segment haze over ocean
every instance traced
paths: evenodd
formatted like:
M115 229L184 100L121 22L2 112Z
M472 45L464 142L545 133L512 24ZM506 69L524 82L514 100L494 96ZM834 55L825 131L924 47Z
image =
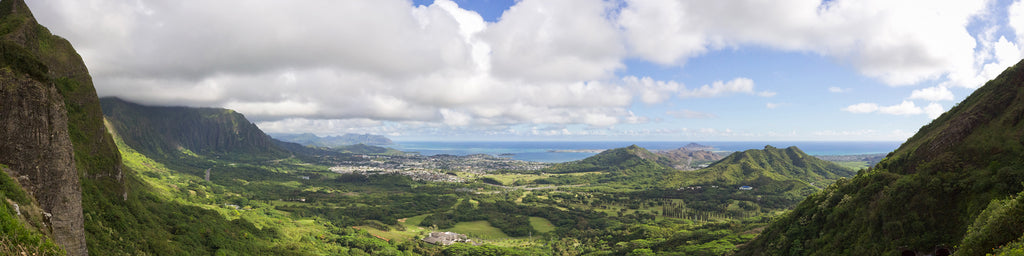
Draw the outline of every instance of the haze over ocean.
M637 142L615 141L467 141L451 142L429 141L397 141L389 147L408 152L417 152L423 155L449 154L454 155L486 154L513 158L519 160L545 162L564 162L578 160L595 155L599 150L603 150L629 146L635 144L650 150L667 150L683 147L692 142L678 141L649 141ZM740 151L751 149L762 149L767 145L779 148L796 146L810 155L849 155L887 153L896 149L902 142L891 141L869 142L855 141L831 142L815 141L725 142L710 142L694 142L703 145L713 147L712 151L719 152L727 152ZM587 152L565 152L567 151L589 151Z

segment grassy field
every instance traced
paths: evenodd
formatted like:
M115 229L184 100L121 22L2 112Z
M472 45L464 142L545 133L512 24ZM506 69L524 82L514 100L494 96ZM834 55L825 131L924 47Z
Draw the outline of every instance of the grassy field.
M530 225L536 230L541 233L545 233L550 232L555 230L555 226L548 220L544 218L538 217L529 217Z
M486 221L480 220L482 221L461 222L456 224L453 228L446 230L462 234L466 234L472 238L492 239L504 239L511 238L499 229L492 226Z
M858 170L869 167L867 162L865 161L851 161L847 162L833 162L841 166L852 169L853 170Z
M523 174L490 174L481 176L483 178L491 178L503 184L501 185L511 186L518 181L521 183L531 183L536 180L551 177L547 174L543 175Z

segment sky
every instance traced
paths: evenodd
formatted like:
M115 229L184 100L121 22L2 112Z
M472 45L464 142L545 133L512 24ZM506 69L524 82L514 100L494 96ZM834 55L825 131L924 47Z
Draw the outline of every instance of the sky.
M902 141L1024 56L1024 5L1021 1L779 0L415 0L334 1L328 0L191 0L169 1L125 0L27 0L38 22L71 42L85 61L100 96L114 96L147 105L233 108L268 133L314 133L322 136L355 133L381 134L396 140L810 141Z

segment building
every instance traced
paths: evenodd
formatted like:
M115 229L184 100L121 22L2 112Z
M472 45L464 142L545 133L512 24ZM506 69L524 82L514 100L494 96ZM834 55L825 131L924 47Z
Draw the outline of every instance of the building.
M423 241L434 244L439 245L450 245L459 242L470 243L471 241L466 235L453 232L431 232L428 236L422 239Z

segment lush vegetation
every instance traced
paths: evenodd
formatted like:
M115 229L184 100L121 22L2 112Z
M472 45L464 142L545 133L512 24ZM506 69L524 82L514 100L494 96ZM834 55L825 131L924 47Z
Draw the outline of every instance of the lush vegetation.
M0 255L61 255L65 253L46 236L37 229L44 227L42 223L42 215L33 201L17 183L6 173L6 166L0 164L0 202L0 235ZM15 209L12 205L18 205L19 209Z
M1024 190L1024 116L1024 86L1024 64L1018 64L977 90L961 103L926 126L872 169L862 171L849 180L843 180L805 199L793 212L777 221L740 253L744 255L773 254L795 254L810 255L899 253L903 250L930 253L937 247L959 247L968 255L994 253L993 249L1005 245L1010 248L1019 248L1019 219L1007 216L1018 216L1016 199L1006 199Z
M482 175L454 170L446 171L470 180L463 183L417 181L399 174L373 175L332 173L322 163L369 161L351 157L338 149L297 148L287 143L276 143L280 149L294 149L294 157L260 160L232 157L233 152L179 149L178 153L150 155L135 149L135 144L157 149L180 140L158 136L137 138L148 140L133 142L117 137L126 168L136 171L139 183L149 187L151 200L173 202L172 207L190 209L190 214L219 213L205 217L210 220L236 226L237 233L224 235L247 237L250 247L212 242L197 244L182 242L167 246L213 251L245 252L271 247L279 253L317 254L324 253L351 253L444 255L524 253L534 255L681 253L715 256L734 251L737 245L747 242L779 212L795 204L794 195L815 189L803 180L828 182L834 168L796 150L762 153L750 151L732 161L715 164L722 170L732 170L743 164L758 163L757 172L724 174L735 179L732 183L719 181L720 172L682 172L665 166L665 159L638 146L611 150L583 160L536 171L507 171ZM431 231L461 231L484 246L456 245L441 247L418 240ZM205 232L185 226L176 228L169 241L208 241L207 237L192 237ZM706 188L682 189L676 177L694 174L684 186L705 182ZM146 113L131 109L133 105L121 104L118 111L107 111L113 115L135 115ZM153 130L152 128L112 125L112 132ZM759 189L740 191L739 186L748 180L758 181ZM216 133L228 125L210 126L207 132ZM816 167L802 172L795 165ZM778 180L764 180L755 175L769 176ZM110 119L139 120L131 116ZM162 209L167 212L180 212L184 209ZM173 116L196 116L178 113Z

